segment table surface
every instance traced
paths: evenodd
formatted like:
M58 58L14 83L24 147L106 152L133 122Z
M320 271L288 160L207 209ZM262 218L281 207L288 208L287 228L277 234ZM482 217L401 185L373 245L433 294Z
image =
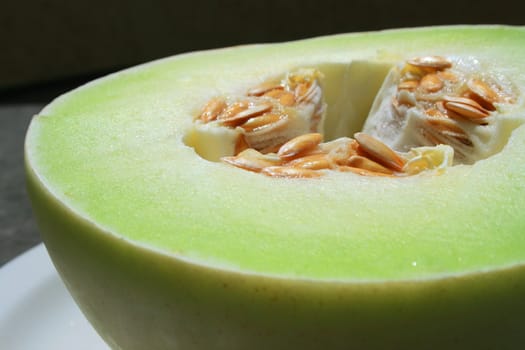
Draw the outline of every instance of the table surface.
M32 213L25 186L23 156L24 136L32 116L42 109L43 104L37 103L14 103L0 105L0 267L13 258L41 242L40 236L33 218Z

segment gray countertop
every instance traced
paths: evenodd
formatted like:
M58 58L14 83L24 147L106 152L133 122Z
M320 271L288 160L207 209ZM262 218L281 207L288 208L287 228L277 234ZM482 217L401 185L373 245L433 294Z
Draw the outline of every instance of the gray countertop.
M23 155L24 136L32 116L42 108L42 104L1 104L0 109L0 267L13 258L41 242L37 228L33 218L25 187Z

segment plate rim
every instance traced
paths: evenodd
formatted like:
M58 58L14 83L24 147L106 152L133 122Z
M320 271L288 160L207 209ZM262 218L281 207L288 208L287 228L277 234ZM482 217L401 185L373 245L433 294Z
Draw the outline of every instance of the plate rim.
M67 294L72 300L64 300L64 308L60 310L70 324L61 323L53 316L49 317L50 323L36 329L28 329L27 336L42 333L42 329L51 330L50 334L56 334L57 329L64 329L68 327L75 327L74 336L80 336L82 341L91 350L104 350L109 348L87 321L70 296L51 260L44 244L40 243L17 256L0 267L0 348L4 349L6 340L8 345L12 344L14 337L7 331L18 308L28 302L25 306L30 305L32 300L41 293L48 291L50 286L62 289L65 294L57 299L62 300ZM38 344L39 349L65 350L75 346L72 342L79 340L71 335L62 339L61 345L57 347L55 340L49 341L49 335L42 339L37 336L31 343ZM15 340L15 348L18 349L19 343ZM30 313L24 317L35 317Z

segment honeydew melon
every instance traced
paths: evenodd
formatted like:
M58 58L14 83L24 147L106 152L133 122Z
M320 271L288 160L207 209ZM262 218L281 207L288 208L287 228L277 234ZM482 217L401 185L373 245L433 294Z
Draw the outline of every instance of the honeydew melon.
M525 340L525 115L523 93L525 89L525 28L497 26L461 26L408 29L332 36L279 44L245 46L175 56L132 68L95 81L57 98L33 119L26 137L26 163L28 188L41 233L52 260L77 303L104 340L115 349L291 349L520 348ZM511 107L498 111L501 124L492 151L470 163L450 164L439 172L424 172L411 176L365 176L350 172L328 171L317 178L278 178L240 169L218 160L232 152L228 131L196 126L196 118L208 100L218 96L235 96L262 82L305 67L320 71L326 113L320 129L326 140L352 136L366 125L371 130L384 118L367 114L380 109L391 68L410 58L430 55L482 62L484 68L511 81L516 95ZM379 128L379 136L390 135L388 130Z

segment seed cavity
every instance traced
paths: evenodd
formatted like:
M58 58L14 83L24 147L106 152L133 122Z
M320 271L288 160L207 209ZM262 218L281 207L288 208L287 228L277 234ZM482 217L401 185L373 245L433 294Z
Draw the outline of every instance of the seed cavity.
M515 86L505 77L500 74L492 72L476 59L471 57L451 58L440 56L422 56L412 58L394 67L386 80L393 89L385 88L380 92L363 128L363 131L381 140L396 152L404 154L409 153L412 148L426 146L450 145L454 151L453 164L471 164L488 157L500 151L506 135L502 130L508 127L502 125L508 122L501 118L502 110L509 110L516 101L519 93ZM390 104L383 103L386 99L390 99Z
M373 108L362 132L355 133L352 138L344 137L323 142L322 127L326 112L322 84L323 74L315 68L303 68L289 73L281 79L270 79L247 89L245 93L237 96L218 96L209 100L195 118L196 124L229 129L236 137L233 155L220 158L222 162L244 170L277 178L301 178L312 179L321 177L329 172L341 172L373 177L403 177L424 173L439 174L455 164L472 163L478 159L472 156L480 146L477 132L490 132L490 126L496 122L499 105L516 103L518 90L486 72L464 69L453 59L441 56L430 55L410 58L393 70L394 93L388 97L389 105L384 103L385 97L377 103L389 113ZM393 136L405 141L401 144L393 142ZM374 113L384 119L378 121Z

